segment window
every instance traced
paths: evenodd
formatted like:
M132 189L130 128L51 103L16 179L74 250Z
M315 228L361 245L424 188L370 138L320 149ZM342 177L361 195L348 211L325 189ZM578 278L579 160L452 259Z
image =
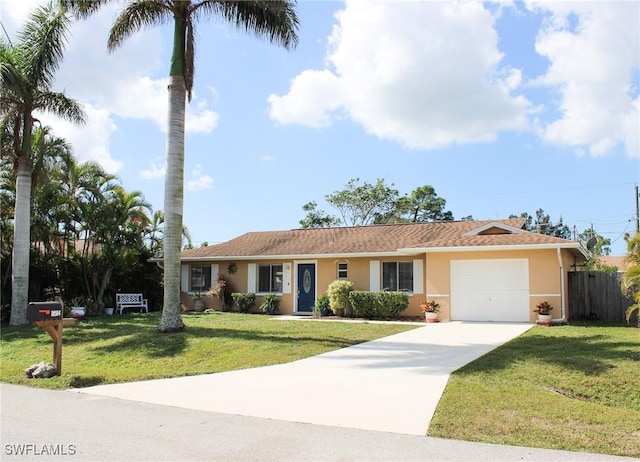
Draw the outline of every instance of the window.
M192 265L191 268L190 291L193 292L204 292L208 291L211 286L211 265Z
M340 279L347 279L348 277L348 264L345 262L339 262L337 266L337 278Z
M383 290L396 291L413 291L413 262L382 262L382 284Z
M267 293L275 292L282 293L283 271L283 266L281 265L260 265L258 271L258 292Z

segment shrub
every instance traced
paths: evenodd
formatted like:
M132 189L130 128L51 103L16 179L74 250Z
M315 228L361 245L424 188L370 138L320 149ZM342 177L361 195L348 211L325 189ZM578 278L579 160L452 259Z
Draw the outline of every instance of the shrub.
M349 301L349 294L353 289L353 284L351 281L343 280L336 280L329 284L326 294L329 298L331 308L337 315L339 310L345 310Z
M399 317L400 313L406 309L409 303L408 294L404 292L378 291L379 292L352 291L349 295L349 299L352 307L357 315L366 319L378 318L389 319Z
M279 311L279 307L280 299L274 294L270 293L270 294L265 295L263 302L260 307L263 312L269 314L274 314Z
M375 318L377 311L377 303L376 294L379 292L359 291L352 291L349 295L350 303L356 315L356 316L368 319Z
M324 316L328 316L333 314L330 305L330 300L327 294L323 294L317 298L313 308L314 315L317 317Z
M231 295L235 303L238 307L241 313L248 313L255 304L256 297L254 293L232 293Z

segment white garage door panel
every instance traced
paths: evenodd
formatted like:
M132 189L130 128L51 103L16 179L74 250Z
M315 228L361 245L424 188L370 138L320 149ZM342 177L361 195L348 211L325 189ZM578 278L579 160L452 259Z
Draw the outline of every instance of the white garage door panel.
M486 321L503 321L520 322L529 320L529 292L528 259L499 259L495 260L457 260L451 262L451 320Z

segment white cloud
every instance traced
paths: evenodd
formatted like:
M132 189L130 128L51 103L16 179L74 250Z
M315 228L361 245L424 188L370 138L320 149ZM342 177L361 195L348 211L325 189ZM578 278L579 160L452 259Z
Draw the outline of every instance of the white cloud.
M84 109L87 116L87 122L83 125L75 125L69 122L50 115L41 116L43 123L52 127L53 133L57 136L64 138L71 143L74 155L79 162L94 161L100 164L107 172L116 173L122 168L123 163L113 158L109 150L109 141L111 133L116 130L116 126L106 110L93 107L92 105L84 105Z
M622 143L629 157L640 157L640 103L638 81L633 82L634 73L637 79L640 63L640 4L636 2L620 2L530 2L529 8L550 13L549 19L539 33L536 42L536 51L550 60L550 65L546 73L536 81L540 84L556 89L560 93L559 117L541 128L540 135L547 141L555 144L573 146L580 152L587 151L593 156L606 155Z
M513 94L520 84L519 71L500 66L502 56L497 47L498 38L492 14L478 2L369 2L347 1L344 9L336 14L338 22L331 35L326 69L319 71L307 70L295 77L286 96L269 96L271 118L281 123L296 123L313 127L326 127L337 118L346 115L363 126L366 131L381 138L390 139L412 148L431 149L458 143L494 140L499 131L525 128L529 104L525 98Z
M141 171L139 177L144 180L150 180L164 177L166 173L166 163L161 166L156 165L155 163L151 163L149 169Z
M200 164L196 164L195 168L191 171L191 177L186 183L186 189L190 191L201 191L211 189L213 186L213 179L208 175L202 173L202 168Z
M166 133L168 104L167 78L152 78L158 72L166 72L170 42L166 38L166 30L155 28L145 29L142 33L133 35L123 46L111 53L107 53L106 42L117 9L116 5L105 5L99 12L87 20L75 21L71 28L63 62L56 74L56 80L52 87L83 104L88 115L87 125L81 131L55 121L56 133L68 137L80 159L97 161L106 169L113 172L121 168L122 162L113 159L109 151L110 134L116 129L116 118L151 120L161 132ZM205 100L199 100L195 94L193 101L187 105L186 122L186 132L210 133L218 125L218 114L210 108ZM26 2L0 2L0 11L9 33L13 35L26 18L28 13L44 0L26 0ZM216 89L210 89L214 98Z
M289 93L283 96L272 94L267 98L270 105L270 117L282 124L295 123L311 127L318 128L330 126L332 122L332 112L340 108L343 99L339 97L340 89L340 79L328 70L319 71L305 70L291 81Z

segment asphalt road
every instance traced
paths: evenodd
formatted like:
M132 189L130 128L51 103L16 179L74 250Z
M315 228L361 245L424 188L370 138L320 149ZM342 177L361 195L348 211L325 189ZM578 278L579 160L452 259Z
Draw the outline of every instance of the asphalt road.
M1 437L2 444L0 459L4 461L210 461L511 461L613 461L636 460L611 456L466 442L427 437L307 424L194 410L70 392L46 390L0 383Z

